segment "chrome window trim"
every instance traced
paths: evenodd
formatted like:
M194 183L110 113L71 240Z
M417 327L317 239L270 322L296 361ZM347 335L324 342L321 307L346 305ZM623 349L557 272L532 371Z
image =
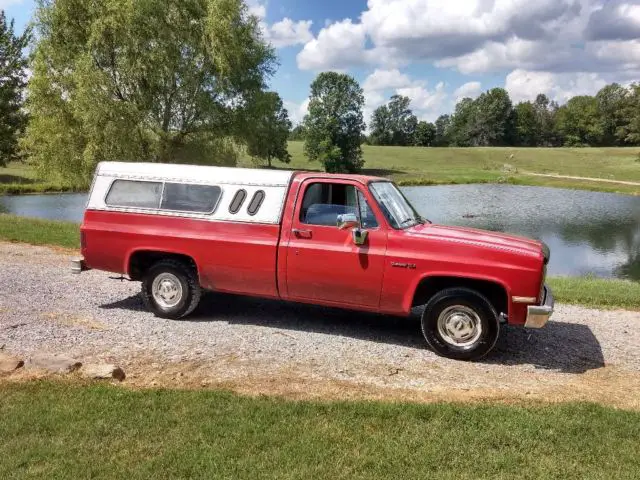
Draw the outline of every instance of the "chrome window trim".
M142 213L160 213L164 212L171 213L181 213L189 215L211 216L216 210L221 201L225 191L221 185L186 182L163 181L144 179L134 179L130 177L113 178L104 196L103 201L106 208L121 211L138 211ZM182 185L191 185L216 187L220 190L220 194L212 210L202 212L198 211L167 209L169 208L161 208L166 183ZM139 182L161 184L161 189L158 207L119 206L108 203L107 199L116 181Z
M114 178L111 182L105 194L103 199L104 205L109 208L116 209L138 209L148 211L156 211L158 208L148 207L126 206L120 206L111 204L106 201L113 188L116 182L121 181L143 182L150 183L160 184L161 188L161 195L163 190L163 182L155 180L133 180L121 178ZM162 200L162 196L160 196L160 203Z
M214 205L212 210L201 212L203 211L183 210L177 210L165 208L159 208L158 211L175 212L188 214L203 215L211 215L215 212L217 208L220 203L224 193L224 189L218 185L212 184L203 184L180 182L176 182L168 181L163 183L163 188L162 193L164 193L164 187L166 183L181 185L208 186L212 187L216 187L221 191Z

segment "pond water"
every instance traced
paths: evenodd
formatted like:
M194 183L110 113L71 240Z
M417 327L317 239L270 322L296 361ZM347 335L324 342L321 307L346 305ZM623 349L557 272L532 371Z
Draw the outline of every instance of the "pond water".
M406 187L402 190L423 216L437 223L471 227L513 233L543 240L550 246L552 254L549 269L549 275L592 275L640 280L640 197L586 191L503 185L452 185L427 187ZM55 194L49 195L0 196L0 211L19 215L81 222L86 199L86 194Z

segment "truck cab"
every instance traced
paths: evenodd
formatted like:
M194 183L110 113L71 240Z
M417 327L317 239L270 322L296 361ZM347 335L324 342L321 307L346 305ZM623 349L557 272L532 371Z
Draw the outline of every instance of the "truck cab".
M407 317L415 307L424 306L421 316L422 333L436 354L463 360L481 358L495 346L503 322L537 329L545 325L553 310L553 296L544 283L550 250L539 241L486 231L436 225L421 217L394 184L384 177L175 165L107 162L99 164L81 229L82 257L72 264L75 272L93 269L119 273L142 282L142 298L150 310L160 317L179 319L188 315L197 307L202 290L250 295Z

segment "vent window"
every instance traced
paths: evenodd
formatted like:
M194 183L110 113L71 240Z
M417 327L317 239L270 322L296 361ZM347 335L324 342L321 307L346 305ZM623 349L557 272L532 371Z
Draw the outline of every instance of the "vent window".
M265 196L265 192L259 189L254 195L246 211L252 216L256 215L262 204L264 200Z
M233 214L237 214L244 202L247 196L246 190L240 188L236 193L233 199L230 204L229 208L229 212Z

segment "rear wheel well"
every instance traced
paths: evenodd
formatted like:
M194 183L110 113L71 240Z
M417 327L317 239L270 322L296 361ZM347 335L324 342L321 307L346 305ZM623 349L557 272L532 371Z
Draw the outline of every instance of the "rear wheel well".
M501 285L491 281L472 279L460 277L441 277L429 277L422 280L415 291L412 304L412 307L424 305L437 293L445 289L459 287L469 288L485 296L491 303L497 312L507 314L508 312L508 296L505 288Z
M128 270L129 277L133 280L141 280L148 269L160 260L171 259L181 262L193 268L197 276L197 266L194 260L187 255L166 252L158 251L135 251L129 259Z

